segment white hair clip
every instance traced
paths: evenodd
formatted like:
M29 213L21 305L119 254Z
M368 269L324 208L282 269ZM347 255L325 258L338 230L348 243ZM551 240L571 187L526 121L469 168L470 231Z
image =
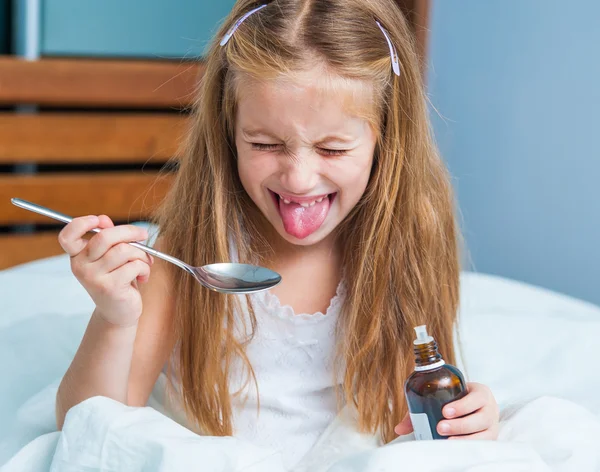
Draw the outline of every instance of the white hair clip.
M391 41L389 36L385 29L382 26L378 20L375 20L380 29L384 35L388 44L392 63L392 68L394 73L398 76L400 76L400 67L397 53L395 48Z
M230 39L241 24L250 16L256 12L267 6L267 4L264 4L248 12L238 19L222 38L220 42L220 46L224 46Z

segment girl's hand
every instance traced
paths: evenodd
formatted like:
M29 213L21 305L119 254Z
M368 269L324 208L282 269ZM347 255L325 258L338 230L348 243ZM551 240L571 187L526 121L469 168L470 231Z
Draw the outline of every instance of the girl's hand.
M467 383L468 393L461 399L444 406L442 413L446 419L439 422L437 428L438 433L451 439L487 439L494 440L498 438L499 415L499 408L491 391L487 386L476 383ZM409 434L413 430L408 414L395 429L396 434L400 435Z
M477 383L467 383L468 392L466 396L454 402L445 405L442 412L446 419L439 422L437 428L438 433L445 436L450 436L449 439L489 439L494 440L498 438L499 415L499 408L491 391L487 386Z
M153 259L143 251L126 243L143 240L149 237L145 229L132 225L115 226L107 215L76 218L62 229L58 237L60 245L71 256L71 268L74 275L90 295L97 307L96 312L106 321L117 326L129 326L135 324L142 312L142 300L136 282L144 283L148 280ZM97 227L104 229L88 240L82 237L89 231Z

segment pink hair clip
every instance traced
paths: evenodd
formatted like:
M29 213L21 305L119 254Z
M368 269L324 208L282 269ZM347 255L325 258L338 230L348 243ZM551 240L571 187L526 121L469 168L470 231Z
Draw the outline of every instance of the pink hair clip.
M222 38L220 42L220 46L224 46L230 39L241 24L250 16L256 12L267 6L267 3L260 6L251 10L238 19Z
M380 29L384 35L388 44L392 63L392 68L394 73L398 76L400 76L400 67L396 49L392 43L388 34L386 30L382 26L378 20L375 20Z

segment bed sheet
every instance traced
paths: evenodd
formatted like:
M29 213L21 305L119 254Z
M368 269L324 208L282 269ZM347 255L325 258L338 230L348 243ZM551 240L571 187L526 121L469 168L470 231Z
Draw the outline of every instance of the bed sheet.
M597 364L597 344L600 337L600 307L547 290L495 276L466 272L461 275L460 340L461 367L469 379L490 385L504 412L539 398L549 397L566 400L581 408L597 421L600 417L600 371ZM75 352L93 308L92 302L70 272L68 256L63 255L27 264L0 272L0 407L0 466L30 442L45 443L45 447L55 447L58 439L54 423L54 395L59 382Z

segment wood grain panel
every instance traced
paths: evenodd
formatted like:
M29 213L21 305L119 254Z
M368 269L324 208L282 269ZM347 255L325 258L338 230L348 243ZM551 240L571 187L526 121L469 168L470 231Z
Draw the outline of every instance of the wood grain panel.
M203 70L202 64L197 62L165 61L146 61L87 59L44 59L29 61L9 56L0 56L0 103L5 104L29 103L52 106L90 106L113 107L158 108L168 107L179 108L189 106L193 99L193 91Z
M106 214L115 220L125 220L132 221L147 216L163 198L172 182L172 174L129 172L107 173L44 174L25 176L0 175L0 225L35 223L52 223L51 219L14 206L10 201L12 196L43 205L70 216L81 216L91 214Z
M175 114L135 114L53 113L29 114L1 113L0 118L0 163L36 162L41 163L94 163L145 162L149 160L156 162L163 162L174 156L184 133L187 120L186 116Z
M20 264L38 259L61 254L63 251L57 240L58 232L46 232L35 234L14 234L0 235L0 270Z
M395 0L407 19L414 33L416 43L417 51L420 57L422 73L425 80L426 77L427 59L430 15L431 5L431 0Z

